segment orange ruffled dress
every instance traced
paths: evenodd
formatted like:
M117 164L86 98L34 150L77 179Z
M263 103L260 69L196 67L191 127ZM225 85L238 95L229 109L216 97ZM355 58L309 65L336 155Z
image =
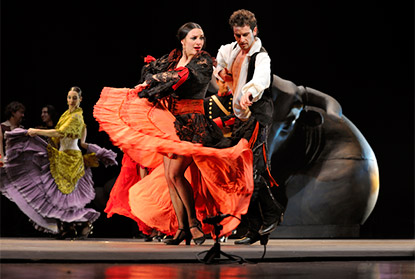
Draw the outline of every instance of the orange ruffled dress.
M253 155L247 141L243 139L235 146L221 149L203 146L202 144L182 141L176 133L175 122L176 118L166 107L163 103L164 99L154 102L150 102L145 98L138 97L138 90L125 88L113 88L105 87L102 92L100 98L94 108L94 116L100 125L100 129L108 134L113 144L121 148L128 158L144 167L153 169L151 173L142 179L131 182L123 178L121 174L111 193L106 210L109 216L115 213L124 215L137 221L139 225L144 222L144 232L149 232L153 228L171 236L178 228L175 212L171 202L168 188L164 173L163 156L170 154L193 156L193 162L184 174L193 187L197 217L200 221L209 216L214 216L218 214L231 214L239 218L247 212L253 190ZM220 222L223 227L220 235L228 235L237 227L240 221L236 218L230 217ZM212 232L213 225L203 224L204 233Z
M139 98L135 90L125 88L121 89L105 87L102 92L101 96L94 108L94 116L100 124L100 130L104 130L109 136L114 145L118 146L133 160L143 166L154 169L150 174L124 191L129 191L129 204L122 200L116 206L124 209L149 227L154 228L166 234L174 234L178 228L177 221L164 175L163 156L170 153L181 155L193 156L194 161L186 172L186 177L193 187L197 216L199 220L221 213L234 215L239 217L247 212L253 189L252 153L247 141L243 139L235 146L229 148L219 149L207 147L180 140L177 135L173 124L175 117L163 106L159 102L155 105L144 98ZM222 235L228 234L237 227L240 221L235 218L229 217L220 222L223 226ZM207 234L214 228L210 225L204 224L203 229ZM114 208L115 198L113 194L109 202ZM111 214L110 208L107 213Z
M122 165L120 173L110 193L110 197L104 210L108 218L112 217L115 214L122 215L130 218L136 221L141 231L147 234L151 234L152 229L145 224L135 216L132 214L131 209L129 205L129 189L135 184L141 180L138 168L139 169L140 165L128 156L128 154L124 154L122 161Z

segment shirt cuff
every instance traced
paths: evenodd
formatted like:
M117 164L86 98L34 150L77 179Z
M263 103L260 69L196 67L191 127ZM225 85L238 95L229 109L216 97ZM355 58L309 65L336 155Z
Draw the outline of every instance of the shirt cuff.
M215 68L213 73L215 77L222 81L224 80L220 77L220 74L219 76L220 71L224 69L225 68L219 65L218 64Z

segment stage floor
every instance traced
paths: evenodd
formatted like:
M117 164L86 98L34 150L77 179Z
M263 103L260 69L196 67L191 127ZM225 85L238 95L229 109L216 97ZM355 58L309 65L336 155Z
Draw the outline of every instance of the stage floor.
M215 242L209 238L202 246L190 245L168 246L161 242L145 242L141 239L95 239L91 238L84 240L57 240L46 238L0 238L0 257L3 262L18 261L79 261L88 262L92 261L119 262L125 261L130 262L194 262L198 260L198 256L203 259L206 253L202 252L209 250ZM415 254L415 240L374 240L352 239L270 239L266 248L266 253L262 260L269 261L283 260L288 261L322 259L338 260L345 259L379 259L402 258L413 259ZM221 244L221 251L253 261L260 261L264 253L264 247L258 243L248 246L233 245L233 239Z
M180 279L206 279L210 278L219 279L288 279L299 279L303 278L314 279L414 279L414 262L407 260L377 261L324 261L302 262L271 262L252 264L213 264L209 265L197 263L92 263L11 263L1 264L0 275L2 279L51 279L62 278L66 279L75 278L80 279L99 278L112 279L153 279L157 278Z

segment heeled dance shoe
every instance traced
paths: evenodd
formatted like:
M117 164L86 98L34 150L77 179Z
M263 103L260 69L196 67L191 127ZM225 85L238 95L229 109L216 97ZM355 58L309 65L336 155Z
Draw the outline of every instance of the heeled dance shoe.
M202 234L203 232L203 236L197 238L193 238L194 243L197 245L201 245L205 242L206 238L204 233L201 227L201 223L199 221L198 224L194 226L192 226L188 229L194 228L197 228Z
M57 236L56 235L56 239L61 240L68 239L72 239L72 240L76 239L77 235L77 231L75 225L72 223L60 222L59 227L59 232Z
M82 240L88 238L89 235L93 233L93 225L89 222L80 222L75 224L75 227L77 231L77 238Z
M190 231L187 229L179 228L178 231L180 231L176 238L171 239L167 239L163 242L167 245L179 245L184 239L186 244L186 245L190 245L191 237Z

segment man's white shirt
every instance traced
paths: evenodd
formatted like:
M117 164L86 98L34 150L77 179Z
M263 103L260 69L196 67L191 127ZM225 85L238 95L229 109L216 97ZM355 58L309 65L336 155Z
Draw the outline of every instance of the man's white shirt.
M233 93L233 107L235 116L242 120L247 120L250 116L251 113L249 109L243 110L240 105L241 97L249 92L252 94L253 102L255 102L261 98L264 91L270 84L271 70L270 66L271 60L269 56L266 52L261 52L257 54L255 64L255 70L252 79L247 82L248 67L251 57L254 53L259 52L262 46L261 40L257 37L256 37L255 41L249 52L242 63L237 86ZM238 42L234 42L220 47L216 58L217 60L217 66L213 74L218 78L222 80L218 73L225 68L230 72L231 72L232 65L241 49L237 43Z

